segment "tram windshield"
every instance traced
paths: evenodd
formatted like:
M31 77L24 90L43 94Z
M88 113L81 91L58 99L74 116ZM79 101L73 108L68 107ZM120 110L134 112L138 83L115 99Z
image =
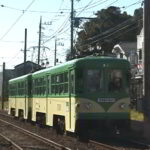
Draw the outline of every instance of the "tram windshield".
M120 91L123 87L123 82L122 84L123 80L122 71L120 70L110 70L108 71L109 81L109 91Z
M88 92L92 92L101 91L103 88L103 80L104 82L103 77L102 71L94 69L89 69L91 70L86 70L86 80L85 78L86 82L85 81L86 85L86 88Z

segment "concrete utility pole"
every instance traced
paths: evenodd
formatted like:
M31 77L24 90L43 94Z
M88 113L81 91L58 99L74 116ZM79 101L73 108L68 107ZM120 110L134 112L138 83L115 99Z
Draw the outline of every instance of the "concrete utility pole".
M2 109L4 109L4 105L5 95L5 87L6 89L5 84L5 75L6 77L5 72L5 63L3 63L3 73L2 86Z
M24 74L26 74L26 62L27 48L27 29L25 29L25 36L24 49Z
M27 46L27 29L25 29L25 36L24 49L24 64L26 62L26 58Z
M74 56L73 43L73 33L74 19L74 0L71 0L71 58L75 57Z
M57 46L57 38L55 38L55 47L54 60L54 66L56 66L56 58Z
M144 90L145 88L144 93L144 103L145 117L149 119L147 120L150 120L150 0L145 0L144 3Z
M40 55L41 41L41 33L42 21L42 17L40 17L39 31L39 38L38 51L38 65L40 65Z

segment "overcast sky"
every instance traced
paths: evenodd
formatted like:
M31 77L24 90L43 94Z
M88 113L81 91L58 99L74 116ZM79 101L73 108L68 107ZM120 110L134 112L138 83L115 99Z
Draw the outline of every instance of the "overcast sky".
M59 63L65 61L65 57L66 51L70 46L70 12L71 0L0 0L0 19L1 17L0 26L0 66L4 62L6 62L6 68L12 68L16 65L24 61L23 57L24 41L24 36L25 28L27 28L27 49L30 51L27 51L27 60L37 62L37 50L36 46L38 45L38 36L40 17L42 17L42 43L46 48L41 48L41 58L47 58L50 63L50 66L53 66L54 62L55 39L57 39L57 56ZM99 10L104 9L110 6L116 6L120 7L122 11L126 11L133 16L134 9L141 7L142 0L84 0L76 1L74 0L74 8L76 12L76 16L85 17L95 17L95 13Z

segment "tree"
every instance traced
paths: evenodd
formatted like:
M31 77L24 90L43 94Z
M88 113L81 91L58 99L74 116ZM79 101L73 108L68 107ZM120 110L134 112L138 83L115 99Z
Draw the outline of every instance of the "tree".
M79 31L77 41L75 45L77 52L82 56L83 56L95 53L101 54L102 53L106 54L111 53L113 46L117 43L121 41L136 41L137 29L137 21L139 18L139 14L141 13L141 9L135 11L134 17L129 15L125 12L121 13L120 9L121 8L112 6L110 7L97 12L96 14L96 18L88 21L87 22L83 24L82 30Z
M140 33L142 28L143 28L143 8L138 8L140 9L136 9L134 12L134 17L137 21L138 19L137 24L137 28L138 26L136 34L139 34Z

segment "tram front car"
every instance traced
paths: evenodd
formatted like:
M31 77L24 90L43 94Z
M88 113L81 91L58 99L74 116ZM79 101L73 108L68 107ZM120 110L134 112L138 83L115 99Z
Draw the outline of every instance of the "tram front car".
M76 129L77 133L81 133L81 132L95 129L102 132L107 131L113 131L117 132L129 127L130 121L129 108L130 104L129 91L129 77L130 65L128 61L123 59L100 57L90 57L88 58L82 59L76 63L76 83L75 87L76 91Z

